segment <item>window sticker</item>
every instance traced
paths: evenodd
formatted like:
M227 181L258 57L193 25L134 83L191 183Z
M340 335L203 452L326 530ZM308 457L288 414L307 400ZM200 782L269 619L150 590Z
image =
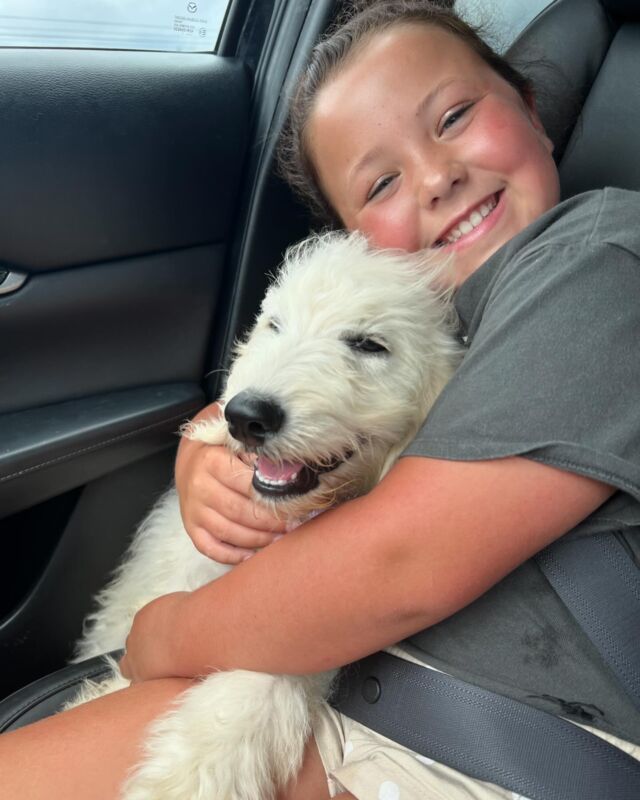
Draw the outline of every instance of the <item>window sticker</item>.
M227 6L228 0L0 0L0 47L47 47L152 50L197 52L214 50Z

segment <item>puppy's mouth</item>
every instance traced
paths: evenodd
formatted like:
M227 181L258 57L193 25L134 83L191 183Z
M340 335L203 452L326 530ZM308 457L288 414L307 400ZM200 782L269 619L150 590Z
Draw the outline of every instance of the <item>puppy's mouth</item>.
M293 461L272 461L262 455L258 456L255 462L252 483L254 489L261 494L273 498L307 494L318 486L320 475L334 470L350 457L351 452L343 457L336 458L329 462L324 464L311 465Z

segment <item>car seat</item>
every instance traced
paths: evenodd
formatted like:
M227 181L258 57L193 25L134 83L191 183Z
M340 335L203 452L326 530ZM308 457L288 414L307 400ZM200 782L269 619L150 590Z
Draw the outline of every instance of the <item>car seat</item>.
M515 64L532 77L539 87L537 96L540 116L555 146L564 197L607 185L640 190L640 157L636 154L635 140L640 120L640 6L633 0L556 0L529 25L510 49L509 54ZM0 702L0 732L12 730L55 713L73 695L84 678L99 680L109 672L100 657L62 669L27 686Z

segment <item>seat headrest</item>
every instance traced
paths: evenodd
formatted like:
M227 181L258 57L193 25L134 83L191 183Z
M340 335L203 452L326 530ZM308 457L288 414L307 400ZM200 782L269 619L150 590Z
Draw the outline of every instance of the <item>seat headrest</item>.
M556 160L560 160L579 116L582 105L591 88L618 27L604 10L599 0L556 0L529 24L507 53L508 60L534 81L537 108L544 127L554 143Z
M640 82L636 79L640 69L640 24L625 24L620 27L613 40L582 109L578 123L568 143L559 167L563 197L568 197L583 191L607 185L640 190L640 156L638 150L638 131L640 127Z
M615 16L621 21L635 21L640 20L640 6L636 0L601 0L602 6L610 13Z
M640 20L640 4L633 0L556 0L529 25L507 54L510 60L525 74L531 77L536 87L536 100L541 120L554 144L554 155L559 165L563 196L567 197L579 192L608 185L640 190L640 159L637 146L637 132L640 128L640 83L637 79L640 69L640 26L631 20Z

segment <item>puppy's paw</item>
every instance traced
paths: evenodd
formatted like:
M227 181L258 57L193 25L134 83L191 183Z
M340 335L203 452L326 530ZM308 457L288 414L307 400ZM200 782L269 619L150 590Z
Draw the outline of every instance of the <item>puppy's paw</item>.
M152 725L145 746L145 758L125 784L121 800L194 800L198 798L214 798L218 800L273 800L277 786L282 786L297 773L302 761L305 742L310 732L305 684L296 679L241 671L214 674L184 694L174 708Z

